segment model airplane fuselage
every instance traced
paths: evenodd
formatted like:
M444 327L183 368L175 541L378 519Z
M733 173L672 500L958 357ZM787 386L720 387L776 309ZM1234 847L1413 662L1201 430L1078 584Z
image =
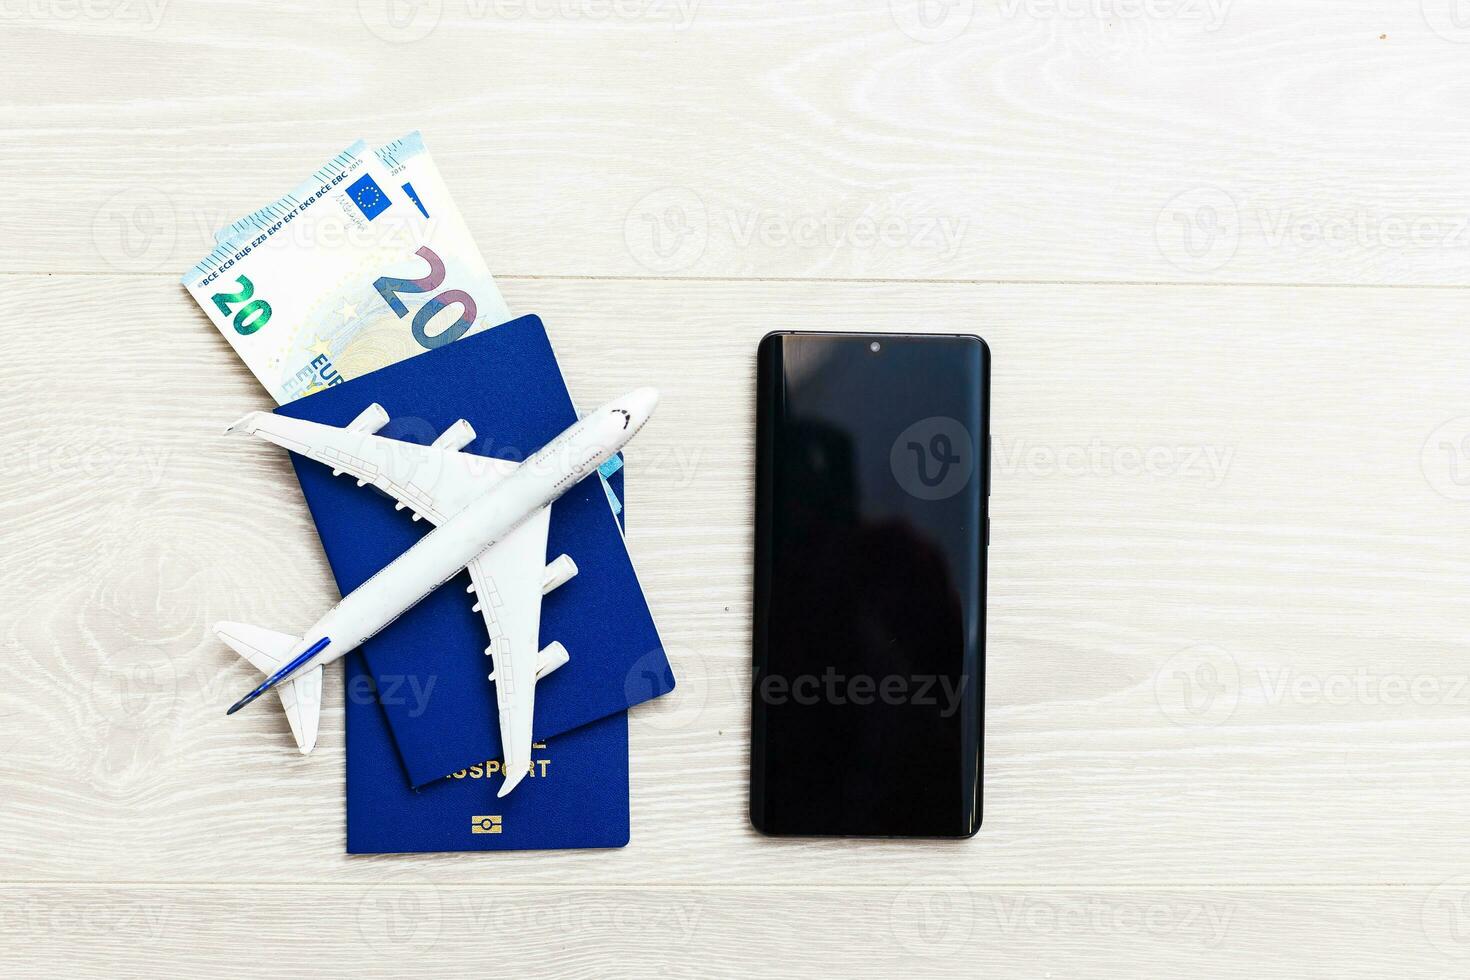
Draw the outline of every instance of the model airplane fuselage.
M535 681L568 661L560 643L538 651L539 598L577 573L567 555L547 566L545 556L550 504L616 454L648 420L658 400L656 390L637 389L578 421L520 465L459 451L475 434L463 419L428 447L375 436L387 419L386 412L374 404L345 429L261 412L250 413L228 429L247 431L379 487L436 528L340 601L298 638L243 624L217 623L218 635L268 675L268 679L230 709L231 714L272 688L278 691L303 753L314 746L320 702L320 667L357 648L459 572L468 569L492 639L486 653L492 655L505 763L504 797L525 775L530 765L532 707Z

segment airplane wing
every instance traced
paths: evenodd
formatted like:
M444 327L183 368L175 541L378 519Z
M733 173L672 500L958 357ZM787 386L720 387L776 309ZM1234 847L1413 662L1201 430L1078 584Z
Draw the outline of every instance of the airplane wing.
M437 526L514 469L518 463L458 451L476 437L468 421L459 420L430 445L426 446L374 435L389 419L382 407L375 403L344 428L257 411L247 414L226 431L242 430L331 467L335 474L346 473L356 478L360 486L370 483L395 499L397 508L410 507L415 519L424 518Z
M541 509L504 539L484 551L467 566L477 598L476 609L482 614L491 640L485 651L492 659L493 670L506 779L498 794L502 798L527 775L531 762L534 692L542 662L539 646L541 601L547 577L546 554L550 507ZM555 660L556 652L548 648L549 655Z

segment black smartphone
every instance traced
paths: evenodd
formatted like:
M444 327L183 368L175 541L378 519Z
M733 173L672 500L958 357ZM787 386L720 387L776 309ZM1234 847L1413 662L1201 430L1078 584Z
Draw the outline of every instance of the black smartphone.
M989 349L980 337L961 335L777 332L764 337L758 350L752 728L750 807L754 828L769 835L967 837L981 824L989 470Z

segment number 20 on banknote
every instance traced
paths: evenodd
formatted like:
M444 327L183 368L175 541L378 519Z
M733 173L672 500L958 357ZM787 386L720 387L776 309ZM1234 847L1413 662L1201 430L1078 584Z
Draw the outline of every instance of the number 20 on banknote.
M411 325L411 332L416 341L427 350L458 340L475 324L478 314L475 300L465 291L453 288L437 292L414 314ZM386 276L378 277L373 284L378 293L400 319L408 316L408 309L401 296L407 294L434 293L443 284L446 272L444 262L429 246L422 246L414 253L428 263L428 273L415 279ZM429 325L439 313L457 304L461 314L454 323L434 335L429 332Z
M244 337L252 334L268 323L272 313L270 304L262 299L253 299L255 288L253 282L245 275L237 276L236 285L240 288L235 292L218 292L213 294L211 300L226 318L233 316L232 324L236 332ZM233 304L244 304L237 307Z

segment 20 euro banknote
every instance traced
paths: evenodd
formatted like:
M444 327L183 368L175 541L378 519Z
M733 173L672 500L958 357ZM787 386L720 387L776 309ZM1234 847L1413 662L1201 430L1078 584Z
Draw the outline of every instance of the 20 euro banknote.
M183 278L184 285L278 403L284 403L508 320L510 313L417 133L372 153L362 140L340 153L289 194L225 228L215 249Z

